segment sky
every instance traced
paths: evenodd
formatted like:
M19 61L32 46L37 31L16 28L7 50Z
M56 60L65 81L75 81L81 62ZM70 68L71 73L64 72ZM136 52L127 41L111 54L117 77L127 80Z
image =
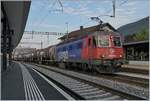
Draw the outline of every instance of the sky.
M80 28L80 26L88 27L91 26L96 25L99 23L91 20L90 17L95 17L99 16L100 19L104 22L110 23L114 28L117 28L121 26L129 23L134 22L148 16L149 14L149 0L115 0L116 7L115 14L116 12L115 17L111 17L109 16L113 14L112 3L113 0L60 0L61 3L59 3L59 0L32 0L29 14L25 31L37 31L48 32L52 32L67 33L67 28L69 32L76 30ZM33 42L38 43L42 42L43 44L43 48L47 47L48 46L56 44L61 41L57 39L62 36L50 35L51 36L43 35L33 35L32 39L32 35L26 35L28 34L24 35L21 41L22 42ZM19 47L24 47L41 48L41 44L20 44ZM68 29L67 27L67 22L68 23Z

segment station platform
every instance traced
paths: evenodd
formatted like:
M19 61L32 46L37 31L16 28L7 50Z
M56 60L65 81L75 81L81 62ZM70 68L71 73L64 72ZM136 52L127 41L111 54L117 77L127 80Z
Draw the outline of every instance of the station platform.
M2 73L1 78L2 76L1 89L1 99L4 100L73 100L74 98L52 82L37 71L29 67L27 67L21 63L19 62L12 62L11 67L10 65L6 71Z
M126 64L122 65L122 68L130 68L142 70L147 70L148 71L149 70L149 66L147 65L139 65L129 64Z
M125 64L121 66L123 67L120 68L120 71L125 72L130 72L128 73L132 72L130 73L136 73L140 74L149 75L149 65L143 65L129 64Z
M126 64L122 65L122 68L130 68L142 70L146 70L149 71L149 61L136 61L130 60L129 59L128 64Z

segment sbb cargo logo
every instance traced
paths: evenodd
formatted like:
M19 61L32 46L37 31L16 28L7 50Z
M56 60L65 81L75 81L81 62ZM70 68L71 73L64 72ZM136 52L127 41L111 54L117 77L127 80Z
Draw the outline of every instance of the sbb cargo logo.
M68 55L68 51L62 51L64 52L59 52L58 55L58 59L64 61L68 59L69 58Z

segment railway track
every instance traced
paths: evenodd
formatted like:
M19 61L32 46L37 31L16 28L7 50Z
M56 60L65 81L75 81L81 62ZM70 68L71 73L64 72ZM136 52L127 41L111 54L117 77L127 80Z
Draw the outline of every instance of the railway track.
M146 88L149 88L149 76L147 75L142 75L138 74L138 75L133 73L131 74L133 75L129 75L132 73L128 73L121 72L119 73L114 74L114 79L119 79L117 80L126 81L124 82L128 83L138 86Z
M71 69L71 71L73 71L86 74L87 75L89 75L103 78L108 79L114 80L115 81L122 82L130 84L137 86L147 88L148 90L149 84L149 77L147 73L145 75L143 71L142 71L140 75L139 71L137 74L136 72L134 73L130 72L132 71L128 72L121 72L123 71L112 74L107 75L109 74L101 74L97 73L95 74L91 72L87 71L86 73L86 71L82 71L77 69L75 70ZM54 66L57 68L59 67Z
M97 74L96 72L96 74L89 72L87 72L83 71L85 72L81 71L75 70L75 72L79 72L84 74L98 77L112 80L120 82L122 82L130 84L141 87L148 88L149 86L149 76L147 75L142 75L134 73L122 72L120 72L112 74Z
M149 74L149 70L145 69L135 68L131 68L127 67L129 68L125 67L123 67L119 69L119 71L124 72L132 73L143 74L148 75ZM147 68L148 68L148 67L147 66Z
M65 87L69 89L76 94L80 96L81 96L81 98L89 100L95 100L93 99L98 100L98 99L109 100L119 100L130 99L134 100L139 99L148 99L145 97L135 96L133 95L118 91L118 90L108 88L102 85L100 87L100 85L89 81L81 78L75 77L71 75L69 75L66 73L61 72L59 71L55 71L55 70L51 68L52 69L48 68L42 68L38 66L34 66L32 65L32 67L37 70L51 78L59 83ZM31 66L31 65L27 65L27 66Z

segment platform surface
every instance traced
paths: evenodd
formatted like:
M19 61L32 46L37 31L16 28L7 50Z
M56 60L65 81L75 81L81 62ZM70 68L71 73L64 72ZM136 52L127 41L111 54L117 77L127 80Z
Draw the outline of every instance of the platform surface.
M114 74L119 74L120 75L133 77L144 79L149 79L149 75L138 74L134 73L121 72L118 72Z
M9 68L4 72L2 74L2 82L1 89L2 87L1 96L2 100L69 100L75 99L68 94L52 82L48 79L43 76L38 72L29 67L26 66L22 64L17 62L13 62Z
M126 64L122 65L122 68L129 68L133 69L146 70L148 71L149 70L149 66L147 65L142 65L130 64Z

